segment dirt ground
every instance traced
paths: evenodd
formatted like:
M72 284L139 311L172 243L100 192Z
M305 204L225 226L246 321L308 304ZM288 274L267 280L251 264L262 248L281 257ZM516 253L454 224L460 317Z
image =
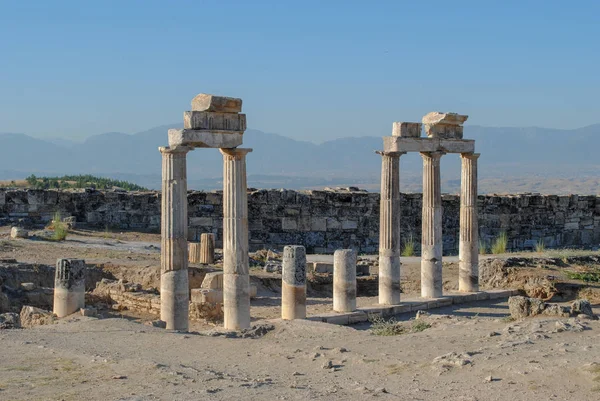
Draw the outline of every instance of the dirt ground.
M373 397L394 400L600 400L600 321L546 317L511 322L505 300L483 302L432 310L431 315L419 318L423 330L392 336L376 336L368 323L347 327L309 321L282 321L278 319L280 300L276 283L279 276L252 269L252 281L259 286L258 296L252 303L253 324L272 325L273 329L254 338L227 338L218 326L196 322L191 325L189 333L168 332L142 323L157 317L136 315L127 311L104 313L101 319L73 316L51 325L19 330L0 330L0 400L247 400L361 399ZM65 242L8 239L9 227L0 227L0 258L14 258L21 262L54 264L59 257L78 257L120 276L126 276L135 281L155 282L159 261L159 236L155 234L96 232L76 229ZM569 281L557 267L540 266L513 270L512 276L537 280ZM419 262L411 261L403 263L403 297L416 296L419 288ZM309 295L308 315L331 311L331 295L324 291L311 291ZM459 268L455 262L444 264L445 290L456 289ZM358 297L359 306L376 304L375 297ZM414 327L413 316L401 315L407 327Z

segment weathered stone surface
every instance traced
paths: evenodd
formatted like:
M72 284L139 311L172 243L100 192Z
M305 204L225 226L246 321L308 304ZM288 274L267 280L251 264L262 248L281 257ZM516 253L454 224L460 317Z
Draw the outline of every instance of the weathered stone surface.
M592 307L589 301L584 299L578 299L571 304L571 313L575 315L582 314L591 318L595 320L599 318L593 312Z
M306 318L306 251L304 247L295 245L296 246L285 246L283 253L282 290L282 319L289 320Z
M84 260L80 259L73 259L65 258L57 260L55 277L54 292L54 299L53 312L60 318L74 313L85 306L85 275L86 265Z
M356 275L357 253L351 249L346 249L342 250L336 250L334 254L334 267L333 290L333 310L336 312L351 312L356 310Z
M217 272L211 272L206 274L202 284L201 288L206 289L210 289L223 290L223 274L222 270Z
M54 323L54 316L51 312L47 311L31 306L24 306L20 313L20 320L22 327L31 327L39 325L45 325Z
M10 312L6 313L0 314L0 330L5 329L16 329L21 328L20 319L20 318L19 314Z
M173 148L179 146L186 146L200 148L234 148L243 144L243 135L241 132L225 131L220 131L216 130L206 131L183 129L169 129L168 134L168 139L169 147Z
M419 138L421 135L422 123L406 122L393 122L392 136L402 137L409 138Z
M308 253L332 253L337 249L352 247L361 253L375 254L378 250L380 195L363 191L337 190L318 190L302 191L261 189L248 191L249 246L251 250L266 249L280 250L286 245L292 243L304 244ZM508 250L515 251L534 248L538 240L543 240L546 247L592 247L600 243L600 200L599 196L521 194L523 195L478 195L479 239L489 247L501 232L509 232ZM12 221L23 219L35 224L43 224L51 219L55 211L76 216L79 223L105 230L106 225L114 225L125 230L159 230L161 219L161 192L129 192L70 190L33 190L0 188L0 194L4 195L6 203L0 206L0 218ZM188 196L190 223L195 219L201 219L200 223L190 224L190 240L199 241L202 233L215 232L216 248L221 248L223 235L222 218L222 193L216 192L189 191ZM444 254L457 254L459 250L459 224L460 198L454 195L442 195ZM402 241L406 242L411 235L417 243L416 252L420 251L422 195L401 193L402 217ZM307 219L325 221L325 232L322 226L315 230L309 225L308 230L286 231L282 229L282 219L293 219L300 228ZM35 206L27 203L29 192L34 192L44 200L44 204ZM348 219L356 221L355 230L342 230L341 221ZM299 215L289 216L287 209L295 209ZM159 252L158 248L149 247L148 252ZM19 217L10 217L20 212ZM33 278L26 281L36 282Z
M240 132L240 133L246 130L246 115L242 114L220 113L216 112L184 111L184 129L199 130L231 131Z
M201 234L200 242L199 259L199 263L204 264L213 264L215 259L215 241L214 234L210 233Z
M14 239L19 238L27 238L29 237L29 233L26 229L18 227L13 227L11 228L10 237Z
M446 139L434 137L430 138L414 138L406 137L386 136L388 137L383 137L384 151L389 152L435 152L440 151L446 153L471 153L475 151L475 141L466 139Z
M454 113L449 113L431 112L423 117L422 121L425 126L425 130L428 137L433 138L462 139L463 137L463 129L462 124L467 120L468 116Z
M192 99L191 106L193 111L206 111L228 113L239 113L242 109L242 99L238 98L219 96L201 93Z

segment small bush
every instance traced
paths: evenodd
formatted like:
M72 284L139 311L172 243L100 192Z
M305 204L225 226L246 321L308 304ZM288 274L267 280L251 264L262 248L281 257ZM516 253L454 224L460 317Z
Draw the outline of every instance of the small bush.
M600 272L572 272L566 271L565 274L569 279L576 280L580 280L586 282L600 282Z
M491 250L492 254L501 254L506 253L508 241L507 234L504 232L497 237L492 245Z
M545 244L543 239L540 239L536 242L535 249L537 253L541 253L545 252Z
M56 241L64 241L67 237L68 233L68 229L67 224L62 221L60 212L56 212L53 217L52 226L54 233L52 239Z
M431 327L431 325L421 320L415 320L412 325L412 327L411 331L414 332L420 332L425 330Z
M484 255L488 253L488 251L486 243L483 241L479 241L479 253L480 255Z
M405 243L401 253L401 257L402 256L406 257L415 256L415 252L416 244L412 235L411 235Z
M394 319L386 320L379 315L370 315L369 320L372 324L371 329L372 334L380 336L388 336L399 335L405 333L405 329L397 323Z

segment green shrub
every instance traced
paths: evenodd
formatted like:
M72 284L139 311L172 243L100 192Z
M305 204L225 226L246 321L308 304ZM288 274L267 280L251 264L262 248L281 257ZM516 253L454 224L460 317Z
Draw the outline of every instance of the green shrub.
M486 243L483 241L479 241L479 253L480 255L484 255L488 253L488 249Z
M492 254L501 254L506 253L507 249L508 240L506 232L502 232L494 241L492 245L491 250Z
M67 224L63 222L61 216L60 212L56 212L53 217L52 226L54 233L52 239L56 241L64 241L67 237L68 233L68 229Z
M535 249L537 253L541 253L545 252L545 244L543 239L540 239L536 242Z
M401 326L393 319L387 320L380 316L382 315L372 315L368 317L372 325L370 329L372 334L380 336L388 336L399 335L405 333L405 329Z
M421 320L415 320L412 325L412 327L411 331L414 332L420 332L425 330L431 327L431 325Z
M409 240L405 241L404 246L400 255L406 257L415 256L415 252L416 244L412 235L407 239Z

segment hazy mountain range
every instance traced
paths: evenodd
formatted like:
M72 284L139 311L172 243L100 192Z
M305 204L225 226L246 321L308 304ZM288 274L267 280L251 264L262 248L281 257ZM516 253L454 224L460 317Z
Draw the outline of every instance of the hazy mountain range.
M538 128L497 128L474 126L465 126L465 138L476 139L476 149L481 155L479 161L480 193L511 193L526 192L600 194L600 162L597 157L600 146L600 123L587 127L570 130ZM91 136L81 143L59 138L40 139L19 133L0 133L0 179L21 179L32 173L39 175L53 175L87 173L129 180L151 188L160 188L161 157L157 147L167 145L167 128L178 128L182 125L171 124L132 134L114 132ZM244 146L255 149L247 158L249 179L248 186L266 188L305 188L329 186L356 186L378 191L381 158L373 152L382 148L382 140L380 136L339 139L316 144L249 129L244 135ZM215 149L198 149L188 155L188 179L190 189L213 189L221 187L222 155ZM422 159L418 154L409 154L401 157L401 185L404 192L420 192ZM443 185L446 192L457 192L460 185L460 161L458 155L446 155L442 160Z

